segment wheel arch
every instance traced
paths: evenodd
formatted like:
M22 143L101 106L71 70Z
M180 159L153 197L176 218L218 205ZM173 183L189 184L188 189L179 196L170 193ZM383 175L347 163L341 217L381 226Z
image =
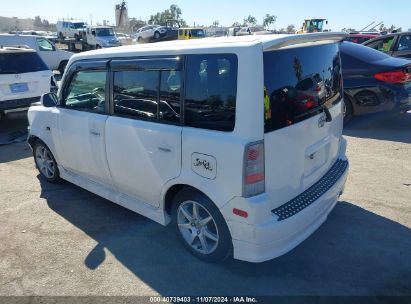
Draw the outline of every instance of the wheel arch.
M171 212L173 204L174 197L181 191L184 189L189 189L194 190L204 195L208 198L209 198L212 203L219 209L218 207L210 197L205 193L199 189L193 186L186 184L174 184L169 187L165 192L163 200L163 210L167 213L165 214L171 215Z

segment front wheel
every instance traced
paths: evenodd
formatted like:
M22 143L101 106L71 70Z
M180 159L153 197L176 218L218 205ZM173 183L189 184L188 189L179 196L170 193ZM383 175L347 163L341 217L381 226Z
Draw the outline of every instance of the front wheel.
M159 32L155 32L154 35L154 39L157 40L160 38L160 33Z
M230 233L226 223L219 210L209 198L203 194L193 189L187 188L177 194L173 202L173 212L172 212L174 228L179 238L186 248L195 256L207 262L221 262L228 258L232 252L232 242Z
M47 146L41 141L36 141L33 147L33 154L36 166L40 173L42 177L43 177L48 181L52 183L56 183L61 181L58 168L57 163L53 155Z

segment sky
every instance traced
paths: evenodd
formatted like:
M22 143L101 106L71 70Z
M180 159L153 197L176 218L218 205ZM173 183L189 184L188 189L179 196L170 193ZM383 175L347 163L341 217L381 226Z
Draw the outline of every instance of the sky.
M177 0L169 1L165 0L135 1L127 1L129 16L148 20L151 14L167 9L172 4L177 4L182 10L182 17L191 25L210 25L215 21L219 21L220 25L229 26L237 21L241 22L249 15L256 17L260 25L265 14L272 14L277 16L276 29L283 28L290 24L300 27L305 18L324 18L329 20L328 27L333 30L340 30L347 27L359 30L374 21L378 23L382 21L388 27L393 24L406 30L411 28L411 0L388 1L374 0L350 0L338 1L322 0L308 1L297 0L289 1L249 0L224 1L220 0ZM85 20L89 23L92 18L93 23L109 20L113 24L115 20L114 13L114 4L119 4L121 0L36 0L2 0L0 16L10 17L33 18L37 15L52 22L68 17Z

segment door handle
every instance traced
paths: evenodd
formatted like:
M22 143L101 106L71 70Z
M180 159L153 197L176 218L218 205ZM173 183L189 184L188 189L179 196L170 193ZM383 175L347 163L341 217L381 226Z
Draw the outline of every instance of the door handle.
M100 136L100 133L95 131L91 131L90 133L95 136Z
M171 152L171 149L167 147L163 146L159 146L158 149L159 151L169 153Z

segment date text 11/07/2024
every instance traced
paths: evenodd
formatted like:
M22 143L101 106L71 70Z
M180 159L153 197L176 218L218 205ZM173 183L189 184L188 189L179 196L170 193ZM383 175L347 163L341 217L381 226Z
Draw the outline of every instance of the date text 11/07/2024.
M241 296L239 297L150 297L150 303L258 303L257 299L253 297L245 297Z

